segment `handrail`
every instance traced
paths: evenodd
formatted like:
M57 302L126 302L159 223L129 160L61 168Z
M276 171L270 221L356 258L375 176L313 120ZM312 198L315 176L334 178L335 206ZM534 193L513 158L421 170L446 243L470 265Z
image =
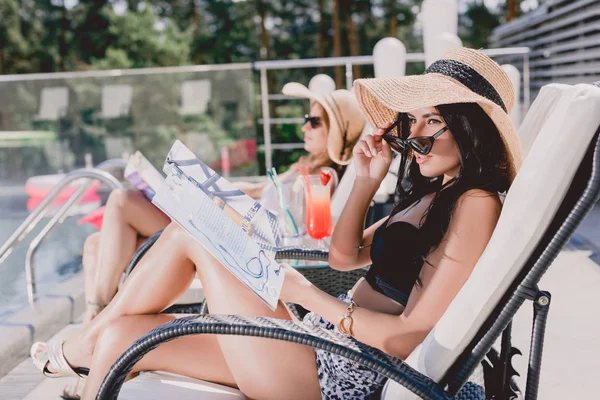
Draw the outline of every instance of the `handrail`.
M82 170L74 170L66 175L60 182L55 185L51 191L31 213L26 219L0 248L0 264L10 255L15 245L21 241L32 230L36 227L39 222L45 215L49 206L61 192L66 185L77 179L81 179L81 176L73 175L76 171ZM98 169L103 170L115 167L123 167L124 169L125 164L124 160L113 159L105 161L97 166ZM110 176L112 180L110 185L117 187L122 186L114 177ZM104 177L99 179L104 181Z
M26 253L25 270L27 289L27 293L29 304L33 306L36 299L35 271L33 261L34 255L43 240L52 230L56 225L63 222L66 214L71 207L79 201L95 180L100 180L106 183L110 186L115 184L111 178L115 178L103 171L113 168L125 168L126 164L125 160L116 159L112 159L99 164L95 169L101 171L95 171L91 169L80 169L72 172L80 171L81 175L80 179L86 177L93 171L108 175L110 178L102 177L104 178L89 179L65 202L40 233L32 240ZM115 189L122 186L117 181L118 186L112 188Z
M94 167L94 169L98 169L107 172L111 170L112 169L125 169L127 165L127 161L123 159L119 158L120 159L112 159L106 160L98 164Z
M41 73L4 75L0 76L0 82L10 82L40 80L68 79L83 78L97 78L127 76L178 73L203 72L238 70L248 69L252 68L252 63L233 63L229 64L193 65L186 66L166 67L141 68L127 69L100 70L65 72Z
M25 273L27 288L27 295L29 304L33 306L36 299L36 294L35 273L33 263L33 257L40 243L51 230L58 224L63 222L63 217L74 203L75 204L92 185L94 180L90 179L86 179L85 183L77 189L77 191L63 204L59 210L46 225L38 235L33 239L28 248L25 261Z
M259 70L263 68L270 70L280 69L299 68L327 67L340 66L344 66L349 63L353 65L370 65L374 63L374 58L371 54L370 56L329 57L325 58L294 59L282 60L274 60L258 61L253 63L254 69ZM506 48L501 48L481 49L483 53L491 57L506 55L521 55L528 54L531 50L527 47L510 47ZM425 62L425 53L406 53L406 62Z

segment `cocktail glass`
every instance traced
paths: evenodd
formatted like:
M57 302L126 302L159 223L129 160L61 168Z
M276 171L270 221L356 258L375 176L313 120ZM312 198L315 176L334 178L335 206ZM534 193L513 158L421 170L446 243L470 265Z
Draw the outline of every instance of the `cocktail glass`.
M311 175L309 178L309 185L305 185L306 211L306 229L310 237L316 240L321 248L326 247L325 239L332 235L333 227L333 223L331 211L331 182L329 181L324 185L319 175Z

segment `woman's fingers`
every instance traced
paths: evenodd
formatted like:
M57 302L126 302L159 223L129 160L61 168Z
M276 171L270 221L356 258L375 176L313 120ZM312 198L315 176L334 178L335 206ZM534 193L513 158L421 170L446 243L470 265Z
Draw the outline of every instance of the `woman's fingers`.
M373 136L377 137L381 137L385 132L392 124L391 122L384 125L384 126L377 129L373 132Z
M361 154L361 153L370 158L379 155L385 156L389 153L391 154L391 150L388 145L382 137L386 129L390 127L393 123L387 123L384 127L376 129L373 133L366 136L357 143L354 149L354 154Z
M371 156L375 156L380 150L381 144L380 145L381 140L381 136L376 137L372 135L367 135L364 140L367 144L368 145Z
M382 140L382 146L381 150L379 154L387 161L391 161L392 157L392 151L388 143L384 140Z
M363 154L368 157L371 157L370 149L368 144L364 140L360 140L355 146L353 151L355 155Z

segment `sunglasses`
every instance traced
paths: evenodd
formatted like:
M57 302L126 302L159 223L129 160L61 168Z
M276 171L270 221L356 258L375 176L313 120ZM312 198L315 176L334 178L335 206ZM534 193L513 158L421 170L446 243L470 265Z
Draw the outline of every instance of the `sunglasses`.
M310 125L312 129L315 129L319 127L321 123L321 118L317 116L312 117L307 114L304 117L304 124L305 124L310 121Z
M388 128L387 128L382 137L390 146L395 151L402 154L410 147L414 151L422 155L426 155L430 153L434 143L435 139L442 135L445 131L449 129L448 126L442 128L431 136L423 136L406 139L402 139L400 136L400 129L401 117L399 116L397 120ZM389 133L396 128L398 128L399 134L398 136Z

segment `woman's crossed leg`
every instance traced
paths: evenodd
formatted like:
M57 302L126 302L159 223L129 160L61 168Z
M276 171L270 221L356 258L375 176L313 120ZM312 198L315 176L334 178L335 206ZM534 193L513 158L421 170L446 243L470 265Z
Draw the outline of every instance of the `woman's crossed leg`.
M285 319L292 318L281 303L274 312L204 249L197 241L175 224L171 224L135 269L123 287L105 310L74 338L65 343L64 352L67 359L74 366L92 366L83 398L93 398L110 366L134 340L152 328L170 320L172 316L142 315L156 314L176 300L188 288L195 271L202 282L212 313L271 317ZM178 339L161 346L144 357L135 370L164 370L198 378L238 386L249 398L321 398L315 358L312 348L292 343L261 338L199 335Z

